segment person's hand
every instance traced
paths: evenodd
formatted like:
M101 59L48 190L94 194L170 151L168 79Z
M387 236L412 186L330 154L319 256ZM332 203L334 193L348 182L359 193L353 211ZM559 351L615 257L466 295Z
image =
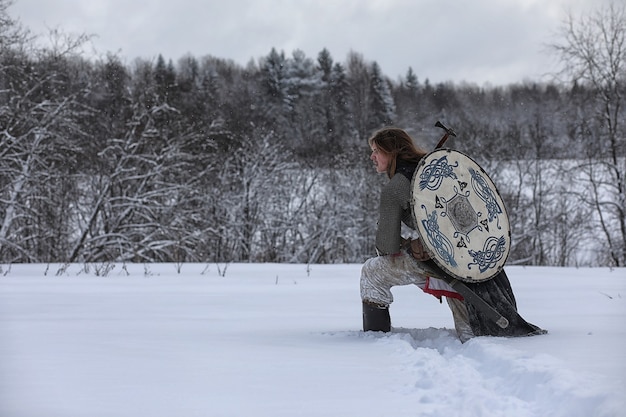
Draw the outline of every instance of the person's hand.
M430 255L423 245L421 239L417 238L410 241L410 253L416 260L421 261L425 261L431 259Z

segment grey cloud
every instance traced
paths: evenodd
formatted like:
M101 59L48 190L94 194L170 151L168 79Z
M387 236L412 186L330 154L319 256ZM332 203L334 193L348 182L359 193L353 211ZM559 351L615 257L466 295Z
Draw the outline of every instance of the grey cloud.
M542 50L542 43L549 41L568 7L577 10L599 4L598 0L517 0L513 1L487 0L466 1L448 0L302 0L298 1L276 0L189 0L144 2L136 0L18 0L12 9L23 23L37 33L45 32L45 25L62 28L70 32L97 34L94 45L101 53L122 51L122 55L129 60L139 57L152 58L160 53L174 61L188 53L197 56L211 55L234 60L242 65L266 55L273 46L289 55L295 49L301 49L312 59L326 46L336 61L343 62L350 50L361 53L365 59L378 62L385 74L395 79L412 67L420 79L428 78L434 82L451 80L498 84L522 81L524 77L535 78L541 76L550 59Z

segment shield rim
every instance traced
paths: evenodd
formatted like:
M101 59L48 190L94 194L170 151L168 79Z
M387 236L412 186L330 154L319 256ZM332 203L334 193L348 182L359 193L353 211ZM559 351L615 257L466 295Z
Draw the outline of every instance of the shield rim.
M438 148L425 155L421 158L413 175L411 182L411 197L410 202L411 214L415 227L417 233L422 241L424 247L429 254L431 258L442 271L448 275L461 281L468 283L479 283L488 281L498 275L504 268L510 254L511 232L509 217L508 212L498 188L495 183L483 168L472 158L463 152L450 148ZM468 159L476 165L484 175L488 177L502 203L503 213L507 220L509 245L501 265L494 269L493 273L484 278L479 280L457 274L449 270L447 266L436 256L430 246L428 240L423 237L417 222L423 219L417 217L415 211L415 200L414 195L415 184L420 168L424 166L428 158L433 154L438 152L457 153L462 155Z

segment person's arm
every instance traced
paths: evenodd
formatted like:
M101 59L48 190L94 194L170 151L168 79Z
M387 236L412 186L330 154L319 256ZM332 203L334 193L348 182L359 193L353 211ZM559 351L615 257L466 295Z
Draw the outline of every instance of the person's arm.
M376 236L376 249L380 255L387 255L399 253L401 250L402 239L401 234L401 223L403 211L403 207L408 200L403 189L406 184L401 183L404 178L394 177L382 190L380 199L378 224Z

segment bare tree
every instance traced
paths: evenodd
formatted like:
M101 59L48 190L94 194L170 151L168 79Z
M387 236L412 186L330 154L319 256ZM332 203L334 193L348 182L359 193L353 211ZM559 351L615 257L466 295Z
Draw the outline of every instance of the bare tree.
M81 101L88 88L85 78L84 61L73 53L81 43L82 37L71 40L61 37L52 49L31 50L23 44L24 38L11 32L11 36L0 41L0 125L3 129L0 133L0 258L10 261L32 262L53 260L59 257L67 247L66 242L71 228L67 214L71 203L67 196L73 194L76 186L71 179L81 152L81 139L86 136L77 120L91 112Z
M276 142L275 134L255 131L252 136L232 139L239 144L237 148L226 149L222 155L222 165L216 168L217 173L212 192L215 196L214 202L215 208L212 218L208 219L218 232L214 244L214 259L222 261L276 261L279 253L285 252L288 245L284 239L291 235L293 228L291 223L299 220L290 216L292 203L288 200L293 194L291 172L295 170L294 164L288 158L289 153L281 144Z
M587 174L588 190L585 201L594 208L596 217L608 248L606 255L611 265L620 266L626 265L626 184L624 183L626 143L624 121L624 91L626 80L626 5L611 4L598 10L591 14L576 18L570 14L561 29L564 39L562 44L550 45L559 55L564 65L563 74L569 77L572 81L590 89L593 94L591 98L595 113L592 121L586 120L584 111L579 121L579 129L577 133L582 140L586 140L588 154L586 162L579 167Z

